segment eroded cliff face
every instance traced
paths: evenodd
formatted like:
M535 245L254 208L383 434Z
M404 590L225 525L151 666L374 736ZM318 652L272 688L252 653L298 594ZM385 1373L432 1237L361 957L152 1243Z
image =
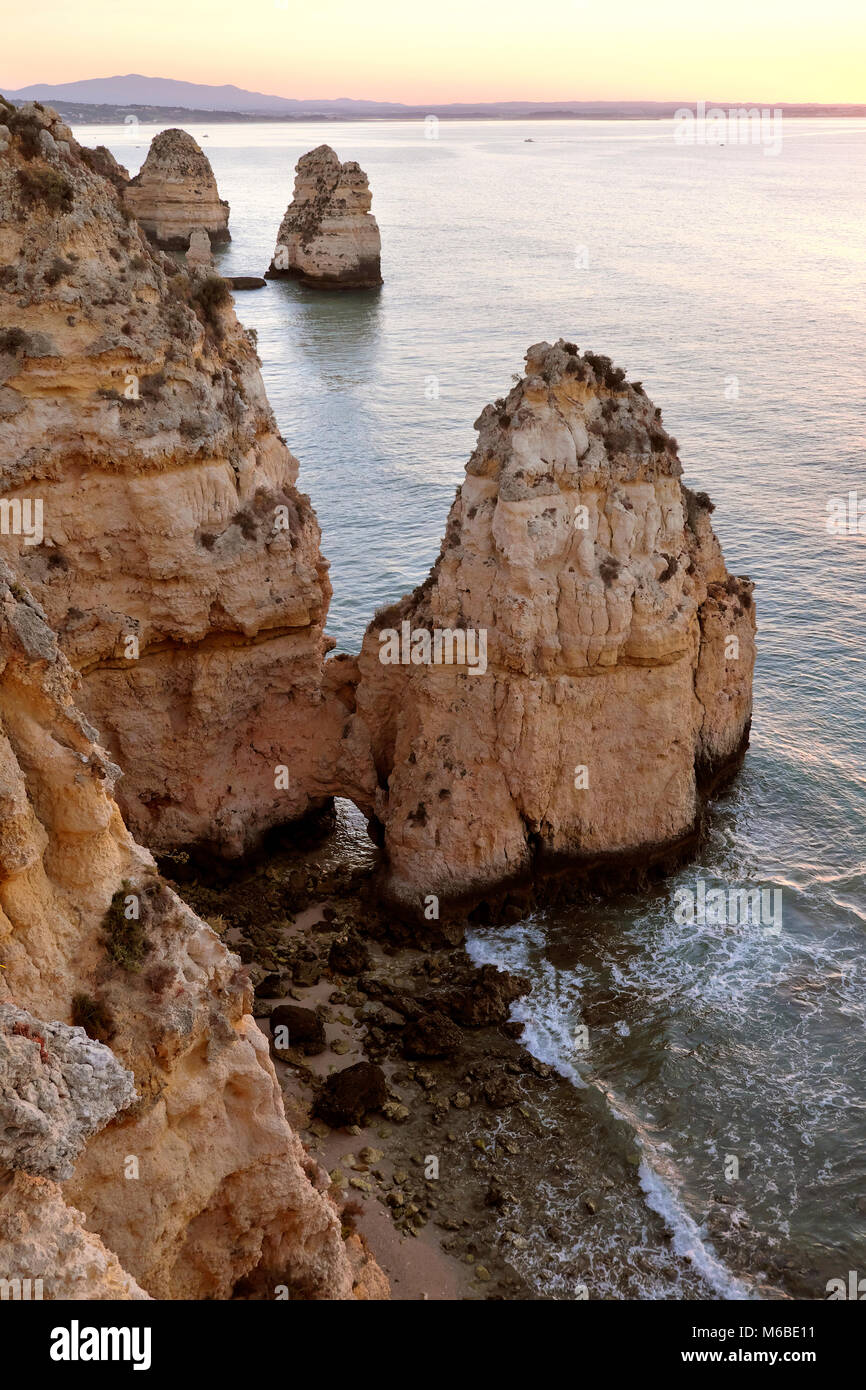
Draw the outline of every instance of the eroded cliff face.
M341 163L331 146L322 145L302 156L297 165L293 197L280 226L274 256L267 274L268 278L292 277L314 287L342 289L375 287L382 283L380 260L381 240L377 222L371 211L371 197L367 176L355 161Z
M343 662L343 676L355 685L354 744L369 743L378 787L363 807L382 824L391 893L420 909L427 894L457 898L527 873L533 866L646 863L694 836L704 788L734 766L749 736L755 624L751 582L728 575L709 520L710 500L683 487L676 448L639 384L631 386L609 362L561 341L529 349L526 376L478 420L479 440L450 513L441 553L426 583L370 624L355 671Z
M72 1296L194 1298L273 1297L281 1284L297 1299L384 1295L385 1282L358 1242L347 1250L333 1205L318 1191L322 1177L288 1126L267 1045L252 1018L250 980L217 938L157 877L150 856L129 836L112 795L118 773L72 700L73 674L39 608L4 566L0 581L0 1197L0 1265L19 1278L44 1278L46 1298Z
M298 464L279 435L265 394L252 337L238 324L225 282L199 271L191 276L151 246L122 206L95 153L80 149L54 112L38 109L25 118L11 110L0 154L0 481L2 496L34 520L28 535L11 514L0 547L42 604L68 658L84 677L80 701L126 774L118 795L133 833L156 849L199 843L229 857L253 846L267 828L318 807L330 791L344 711L322 696L323 628L331 591L315 513L296 485Z
M229 204L220 198L214 174L208 159L191 135L180 129L172 128L155 135L141 171L121 189L125 205L156 244L165 250L186 250L193 233L198 230L206 232L212 245L224 244L231 239L228 228Z

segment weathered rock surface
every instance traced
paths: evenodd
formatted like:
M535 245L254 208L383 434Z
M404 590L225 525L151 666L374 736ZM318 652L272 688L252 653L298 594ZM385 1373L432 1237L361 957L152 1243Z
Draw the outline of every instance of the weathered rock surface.
M729 575L709 520L710 500L683 487L676 447L644 392L608 362L561 341L529 349L526 376L478 420L479 440L450 513L440 556L424 585L372 621L356 666L342 661L338 678L354 687L356 710L349 725L355 751L368 746L376 772L376 791L365 803L360 770L352 794L382 826L391 893L421 910L429 893L458 899L527 873L534 866L642 865L693 837L699 820L702 790L734 767L749 737L755 624L751 581ZM467 644L462 659L453 632Z
M0 1001L0 1165L59 1180L69 1179L88 1139L135 1099L132 1074L121 1066L108 1047L88 1037L83 1028L37 1020L25 1010Z
M281 223L273 259L267 273L268 278L293 277L313 287L343 289L374 287L382 283L380 260L381 240L377 222L371 212L371 196L366 175L355 161L341 163L331 146L322 145L302 156L297 165L293 199Z
M43 111L15 127L0 160L0 459L0 492L13 503L42 501L42 536L3 535L0 546L44 607L68 657L83 676L81 703L126 775L119 789L122 810L135 834L154 849L204 842L219 854L234 855L253 845L270 825L299 817L329 796L346 706L322 691L323 627L331 591L315 513L296 485L298 465L276 430L252 341L237 321L225 282L198 272L190 276L151 246L124 214L112 184L95 172L54 113Z
M435 1010L420 1015L418 1019L409 1023L403 1032L403 1050L406 1057L416 1059L449 1057L455 1055L459 1050L462 1039L461 1031L450 1019L440 1012Z
M150 1297L122 1267L116 1256L103 1244L102 1240L84 1227L84 1214L66 1203L61 1190L56 1183L21 1172L0 1173L0 1278L22 1280L21 1297L48 1301L85 1300L145 1300Z
M210 240L207 232L201 226L193 229L189 240L189 244L186 254L186 264L191 269L208 270L213 268L213 257Z
M251 1018L252 990L240 963L160 879L124 825L112 795L117 772L72 700L74 676L39 608L4 566L0 581L0 1004L0 1162L65 1176L75 1162L63 1192L106 1248L105 1258L79 1231L75 1214L62 1207L45 1215L51 1229L34 1226L32 1201L18 1214L1 1167L4 1263L21 1277L38 1277L53 1259L51 1240L67 1252L70 1267L58 1263L58 1278L77 1281L80 1269L94 1269L94 1297L129 1276L125 1296L135 1296L135 1286L161 1298L271 1297L284 1284L294 1297L341 1298L381 1294L381 1276L360 1245L348 1251L332 1205L313 1184L318 1169L289 1128L266 1040ZM113 1056L69 1024L77 1018L110 1041Z
M443 1001L446 1011L461 1026L475 1028L489 1027L506 1022L513 1002L530 991L530 982L527 978L513 975L489 963L471 972L466 982L448 993Z
M204 230L213 246L230 241L228 226L229 204L219 197L216 181L209 161L194 139L184 130L174 128L162 131L154 137L146 159L138 175L128 181L122 191L124 203L152 240L163 249L186 250L195 231Z

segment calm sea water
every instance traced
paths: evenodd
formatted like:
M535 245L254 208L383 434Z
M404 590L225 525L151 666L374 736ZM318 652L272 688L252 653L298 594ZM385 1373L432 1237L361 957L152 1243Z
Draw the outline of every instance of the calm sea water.
M218 257L223 274L264 273L300 154L324 140L368 170L382 236L384 286L380 293L325 296L285 282L236 298L241 321L257 329L268 394L321 520L335 591L329 627L342 649L355 649L372 610L404 593L427 574L485 402L506 392L529 344L561 335L609 356L643 382L679 442L687 482L710 492L729 568L756 579L760 633L752 746L733 793L719 801L702 858L653 895L477 932L470 945L477 958L517 966L533 978L533 995L519 1007L531 1048L581 1085L596 1085L639 1136L646 1202L664 1216L705 1297L743 1295L763 1276L803 1297L825 1298L827 1279L866 1272L866 895L866 537L827 535L827 500L856 491L866 501L866 415L863 356L866 327L866 122L789 121L778 158L755 146L678 147L666 122L443 123L433 141L422 123L189 127L209 155L231 212L232 245ZM783 922L690 927L674 921L675 891L702 879L710 886L782 889ZM105 143L135 173L154 129L77 129L80 140ZM569 1297L556 1272L575 1252L539 1240L524 1258L540 1290ZM707 1219L716 1194L731 1198L741 1234L719 1243ZM646 1296L677 1296L678 1287L644 1261ZM589 1050L574 1052L575 1029L588 1024Z

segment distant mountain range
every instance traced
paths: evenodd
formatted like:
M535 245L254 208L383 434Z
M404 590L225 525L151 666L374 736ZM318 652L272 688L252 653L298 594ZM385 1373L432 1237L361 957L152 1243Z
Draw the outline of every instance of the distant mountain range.
M401 103L349 98L323 99L295 99L253 92L231 85L216 86L133 74L56 84L38 83L16 90L0 89L12 101L38 100L55 106L66 117L95 122L122 119L124 114L135 114L144 122L194 116L219 120L238 119L308 120L316 117L343 120L366 118L395 119L434 115L447 118L665 118L694 102L610 101L434 103L414 106ZM849 104L825 105L809 104L718 102L725 109L743 106L780 106L788 116L866 116L866 106Z

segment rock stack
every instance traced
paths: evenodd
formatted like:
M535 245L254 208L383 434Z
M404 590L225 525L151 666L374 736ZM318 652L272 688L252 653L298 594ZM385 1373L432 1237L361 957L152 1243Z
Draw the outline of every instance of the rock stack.
M452 507L440 556L424 585L373 621L365 637L355 680L354 747L368 739L377 788L364 809L382 825L391 892L420 909L427 895L468 897L543 868L564 868L572 879L594 869L615 877L674 855L695 841L704 792L735 767L749 739L755 622L751 581L729 575L710 523L711 502L683 486L677 448L643 389L609 361L561 340L529 349L526 376L478 419L478 443Z
M208 159L191 135L180 129L172 128L155 135L141 171L124 186L123 195L125 204L154 243L166 250L187 250L193 232L198 228L206 232L213 246L229 242L229 204L219 197L216 181Z
M328 289L350 289L376 287L382 283L380 262L381 242L378 226L371 212L371 195L366 175L355 161L342 163L332 148L322 145L302 156L297 165L293 199L282 221L273 258L267 274L268 278L295 278L310 286Z

